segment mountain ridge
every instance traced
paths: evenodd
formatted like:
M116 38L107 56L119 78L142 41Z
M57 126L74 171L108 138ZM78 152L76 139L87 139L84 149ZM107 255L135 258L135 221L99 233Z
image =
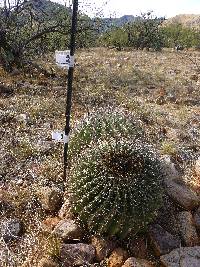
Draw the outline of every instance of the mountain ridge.
M177 23L181 24L186 27L192 28L196 28L200 29L200 14L181 14L177 15L166 20L165 24L167 25L168 24L172 24Z
M26 2L28 3L26 4L31 3L34 7L34 8L38 10L40 14L43 13L49 14L49 16L53 15L57 9L66 9L69 15L71 12L71 8L67 7L61 3L53 2L49 0L30 0ZM175 16L165 20L164 25L179 23L186 27L200 29L200 14L179 14ZM123 15L123 16L116 18L101 18L101 20L108 26L105 28L109 28L111 26L115 26L120 27L126 24L126 23L130 23L135 21L141 18L140 16L128 15Z

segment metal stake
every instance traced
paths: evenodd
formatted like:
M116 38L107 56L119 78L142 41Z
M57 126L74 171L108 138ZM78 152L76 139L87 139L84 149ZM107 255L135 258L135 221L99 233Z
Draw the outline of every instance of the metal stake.
M67 90L66 109L65 114L66 118L65 131L65 135L68 136L70 131L70 118L72 102L72 88L73 80L74 66L70 65L68 71L68 77ZM73 3L73 10L72 19L71 30L70 49L70 57L73 57L75 52L75 40L77 29L77 25L78 5L78 0L74 0ZM64 145L64 181L66 181L66 177L68 175L66 174L67 170L68 152L68 142L65 142Z

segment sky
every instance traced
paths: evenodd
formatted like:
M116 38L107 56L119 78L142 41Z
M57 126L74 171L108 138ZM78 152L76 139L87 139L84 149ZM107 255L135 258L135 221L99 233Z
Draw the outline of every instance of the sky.
M153 10L156 16L164 16L167 18L172 17L179 14L200 14L200 0L164 0L166 1L160 0L79 0L80 9L84 12L93 17L97 14L106 17L119 17L125 15L140 15L142 11L142 13ZM67 4L73 1L68 0L51 0L57 2L66 2Z

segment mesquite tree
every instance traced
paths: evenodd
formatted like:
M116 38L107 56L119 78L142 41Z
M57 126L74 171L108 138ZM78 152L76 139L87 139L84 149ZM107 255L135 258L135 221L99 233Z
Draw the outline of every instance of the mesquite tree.
M13 66L19 67L22 63L27 52L30 54L34 51L39 52L41 47L40 44L44 36L52 32L59 32L63 31L63 27L69 20L69 15L63 11L62 7L53 10L53 4L48 6L48 1L41 1L31 0L33 1L19 0L14 1L4 0L4 6L0 10L0 49L1 63L6 70L11 70ZM49 11L47 14L46 11L49 7ZM54 19L56 16L56 20Z
M56 49L66 49L68 44L69 35L71 20L71 14L72 12L71 7L67 7L60 4L45 0L4 0L3 4L0 8L0 63L6 70L11 71L14 65L17 69L33 56L42 54L44 52L53 51ZM84 30L87 37L87 32L91 33L93 29L88 17L79 14L79 24L78 33L82 34Z

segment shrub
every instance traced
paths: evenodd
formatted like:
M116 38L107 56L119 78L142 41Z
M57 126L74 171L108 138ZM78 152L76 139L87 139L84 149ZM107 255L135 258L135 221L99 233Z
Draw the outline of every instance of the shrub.
M89 146L93 146L99 139L105 140L109 140L111 137L117 140L127 137L134 139L139 138L144 136L144 132L142 128L141 121L136 120L132 114L122 109L114 109L99 109L84 117L84 119L76 124L74 128L70 137L69 150L69 158L71 161L73 157L74 161L78 155Z
M119 141L112 138L108 141L100 141L96 146L89 148L82 153L71 169L71 184L73 195L73 205L75 213L78 215L79 219L87 224L92 233L116 235L123 239L132 228L136 233L142 230L156 217L156 212L162 204L162 192L161 188L162 174L161 165L153 149L147 144L122 138Z
M107 46L112 46L120 50L125 47L129 46L138 49L145 49L149 50L150 48L156 51L160 51L164 45L164 38L163 34L161 30L161 26L165 18L158 18L152 14L153 12L142 13L140 17L136 17L134 21L124 24L124 26L118 26L110 28L110 30L106 31L100 38L100 43Z

